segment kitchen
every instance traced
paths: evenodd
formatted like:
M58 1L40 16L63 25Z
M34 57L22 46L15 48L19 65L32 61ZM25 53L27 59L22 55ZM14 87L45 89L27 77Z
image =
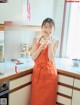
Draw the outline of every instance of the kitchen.
M75 34L79 31L80 32L78 27L77 28L74 26L79 26L77 24L70 16L69 18L70 13L73 17L77 18L79 22L80 22L78 18L79 16L78 11L75 8L75 13L77 11L77 15L74 15L73 10L71 14L71 11L69 11L74 9L71 9L78 6L75 5L80 4L80 3L74 1L72 6L72 2L67 2L63 0L50 0L49 2L46 0L41 1L41 0L33 2L33 0L20 0L20 2L15 0L9 0L5 3L0 3L0 13L2 14L0 20L0 86L2 86L6 88L6 92L7 92L5 96L9 100L3 100L3 96L2 98L3 93L1 91L0 94L0 102L4 101L9 103L6 104L11 105L16 105L14 104L23 105L30 105L31 85L31 79L32 71L34 64L30 56L30 52L32 44L32 40L34 35L35 34L38 38L40 34L40 26L43 19L47 17L51 17L55 20L56 24L56 29L54 35L60 40L60 44L55 58L55 62L58 72L58 76L59 78L58 83L57 102L56 100L57 105L79 105L80 101L78 97L80 96L80 60L79 62L80 57L79 55L80 51L79 47L77 48L78 43L80 38L76 34L77 38L77 43L75 36L71 43L71 38L70 40L71 35ZM30 14L28 10L26 13L26 8L28 5L28 1L30 4ZM75 47L75 51L73 46L69 46L73 44L74 38L76 43ZM76 31L71 31L69 30L74 30L74 27ZM74 23L76 25L70 24L74 22ZM17 63L19 60L21 64ZM31 16L27 17L27 14ZM75 58L78 58L74 60L71 60ZM44 9L40 7L42 7L43 5ZM40 13L37 15L38 11ZM66 50L66 46L67 48L69 50ZM80 8L80 5L77 7ZM25 51L23 53L22 49L23 50ZM26 56L25 52L26 53L28 54ZM15 63L14 59L16 59ZM70 37L66 36L69 35Z

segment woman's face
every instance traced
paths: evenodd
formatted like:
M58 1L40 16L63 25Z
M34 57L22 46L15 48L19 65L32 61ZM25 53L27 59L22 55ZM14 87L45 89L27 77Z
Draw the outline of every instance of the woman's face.
M53 29L54 32L54 28L52 24L47 22L48 23L46 23L43 25L42 30L44 33L51 34Z

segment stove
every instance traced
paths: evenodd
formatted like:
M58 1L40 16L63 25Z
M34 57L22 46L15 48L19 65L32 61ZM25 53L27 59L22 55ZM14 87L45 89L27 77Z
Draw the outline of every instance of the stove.
M0 105L8 105L8 99L9 87L9 81L4 81L6 82L0 82Z

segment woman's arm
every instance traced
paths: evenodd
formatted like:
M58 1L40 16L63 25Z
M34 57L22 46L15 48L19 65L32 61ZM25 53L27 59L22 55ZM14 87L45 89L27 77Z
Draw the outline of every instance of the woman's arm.
M58 48L59 42L57 39L54 45L54 47L52 41L50 44L49 42L48 49L48 57L49 61L52 61L55 56L57 48Z
M42 50L45 46L45 44L41 45L40 46L37 50L37 40L36 36L33 40L32 47L31 55L33 60L37 59L37 58L41 52Z

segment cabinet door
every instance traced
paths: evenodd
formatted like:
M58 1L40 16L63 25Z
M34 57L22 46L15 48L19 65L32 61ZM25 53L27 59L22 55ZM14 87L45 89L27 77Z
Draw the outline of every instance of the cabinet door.
M16 91L9 94L9 105L30 105L30 101L31 91L31 85L29 85Z
M80 80L78 79L74 79L74 87L75 89L76 87L76 91L74 88L73 93L72 100L72 105L80 105Z
M73 90L72 103L72 105L80 105L80 91L74 90Z

